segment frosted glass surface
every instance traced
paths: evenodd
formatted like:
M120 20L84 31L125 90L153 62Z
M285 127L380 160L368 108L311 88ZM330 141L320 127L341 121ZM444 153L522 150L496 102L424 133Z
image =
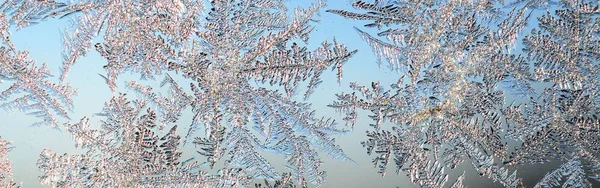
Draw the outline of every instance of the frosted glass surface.
M600 109L600 9L597 1L494 0L410 1L375 0L359 1L213 0L134 1L92 0L68 1L0 0L0 187L596 187L600 186L600 120L598 116Z

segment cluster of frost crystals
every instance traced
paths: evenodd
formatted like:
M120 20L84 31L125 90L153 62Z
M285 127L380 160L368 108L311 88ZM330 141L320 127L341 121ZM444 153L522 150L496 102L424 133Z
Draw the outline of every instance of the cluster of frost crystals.
M96 115L104 117L99 126L92 126L88 118L84 117L79 123L65 125L68 131L76 142L76 147L85 150L83 154L58 154L48 149L41 152L37 165L43 175L39 177L41 183L55 187L220 187L248 187L258 178L263 179L264 177L257 177L257 173L277 173L259 164L252 164L256 162L268 163L255 152L242 147L255 147L247 139L235 141L231 140L226 142L233 147L238 147L230 152L239 154L229 160L247 165L242 168L224 167L213 175L201 170L205 165L194 158L183 160L179 159L182 154L179 150L181 137L177 133L177 125L172 126L165 134L159 135L161 119L155 111L148 107L148 100L128 100L124 93L107 102L102 111ZM265 184L255 183L256 187L278 188L283 187L295 187L293 179L304 168L292 173L284 173L274 182L270 182L265 178ZM310 161L300 161L304 166L317 162L316 153L308 151L302 151L313 155ZM264 172L252 170L251 168L263 168ZM249 132L242 132L233 134L249 135ZM224 130L211 135L223 134ZM204 148L204 152L213 152ZM214 139L203 139L209 142ZM196 142L203 142L201 138ZM311 167L304 167L310 170Z
M129 100L122 94L107 102L101 113L96 114L107 118L102 120L98 130L91 127L89 119L84 117L79 123L71 124L66 124L67 130L76 141L76 147L84 149L86 153L80 154L66 154L60 155L49 150L42 151L37 164L43 174L40 178L41 183L57 187L213 187L240 187L250 183L251 177L247 175L240 169L222 169L218 175L209 175L205 172L200 171L201 164L193 159L180 160L181 153L179 149L181 137L176 133L177 125L171 127L165 134L159 135L158 116L152 109L147 107L147 102L143 100Z
M300 83L308 82L308 89L303 96L308 97L312 91L320 82L320 75L329 67L338 70L338 79L342 77L342 66L355 52L336 42L323 42L322 47L312 51L293 40L298 39L306 41L313 28L309 23L325 4L319 2L307 9L296 9L293 15L288 15L283 1L212 1L205 23L194 26L196 31L190 43L180 47L177 58L169 62L168 68L188 79L195 81L189 86L192 94L188 94L174 80L167 76L162 85L169 85L171 98L154 95L152 89L130 81L128 86L155 102L164 109L169 109L178 106L176 110L191 108L194 114L193 121L186 138L201 148L200 154L205 155L211 167L217 162L226 158L224 165L228 168L240 168L252 171L253 177L274 180L282 177L268 161L262 156L261 152L273 152L287 159L287 168L302 187L310 183L319 185L324 183L326 175L320 168L322 163L317 152L319 150L334 158L351 161L335 142L332 136L342 132L336 126L335 122L329 119L316 117L307 103L292 100ZM257 82L284 88L285 95L272 87L265 87L255 84ZM204 128L206 135L196 135L199 128ZM171 117L176 117L172 110L164 110Z
M356 92L337 94L338 99L329 106L345 114L348 124L355 125L359 110L370 110L374 131L367 131L368 140L363 142L368 154L376 155L373 162L384 176L388 166L396 166L396 172L407 172L413 183L425 187L440 187L448 181L446 170L451 170L463 162L470 163L479 174L511 188L523 185L514 168L519 164L534 164L554 159L566 162L561 168L547 174L537 186L590 187L589 179L599 180L600 139L598 135L600 102L598 86L600 57L600 10L596 1L533 1L498 2L485 0L467 1L394 1L378 0L374 2L357 1L352 4L356 10L329 10L327 11L350 19L367 21L366 28L373 27L377 29L376 35L356 28L360 36L371 46L382 62L387 62L390 68L401 73L401 78L387 90L375 81L371 86L349 85ZM546 8L550 5L557 10L537 18L538 22L532 22L530 17L537 8ZM540 26L521 38L527 23L536 23ZM552 85L540 93L536 93L535 86ZM396 125L390 129L381 125L387 121ZM518 43L525 44L522 52L515 49ZM452 186L461 187L463 176ZM509 140L516 141L518 146L508 145ZM523 100L510 103L516 97ZM567 182L561 180L564 176L568 177Z
M217 178L203 174L187 174L177 181L194 185L216 181L221 183L203 185L199 187L231 187L244 186L254 179L266 179L268 187L290 186L292 181L306 188L309 184L322 185L327 175L321 168L320 152L334 158L351 162L332 137L343 132L332 119L316 116L309 103L294 100L299 85L308 85L303 97L308 98L321 81L321 74L329 68L337 71L338 83L343 78L342 66L356 52L335 41L325 42L318 49L308 49L306 44L313 29L312 23L326 3L319 1L306 8L299 8L289 12L285 0L244 1L240 0L212 0L207 7L199 0L153 1L126 1L83 0L58 6L43 18L71 18L72 26L63 32L64 46L61 80L65 80L71 67L92 48L109 62L103 67L107 70L106 82L114 92L117 88L117 76L125 72L139 73L142 79L151 79L167 71L173 72L191 83L187 90L168 74L160 86L168 86L168 93L161 95L151 88L135 81L126 82L128 87L140 94L141 98L156 106L162 123L177 122L183 110L190 109L195 115L182 144L190 142L199 147L198 153L206 157L206 164L212 168L220 160L224 166ZM103 125L103 130L89 130L87 119L77 124L67 125L80 147L88 148L90 152L83 155L56 155L49 151L42 152L39 166L44 174L41 179L43 183L55 186L70 186L111 185L128 186L168 184L179 173L186 173L172 161L178 154L172 153L170 158L162 155L160 150L146 153L145 145L136 146L132 140L140 123L136 119L140 108L134 107L131 113L124 114L123 109L108 107L123 105L125 99L117 98L104 110L104 114L113 115ZM262 156L266 152L276 153L287 160L286 173L281 174ZM156 173L162 174L159 181L148 177L156 178ZM206 135L198 135L202 127Z
M284 0L212 0L206 7L203 0L143 1L89 0L62 3L51 0L8 0L0 4L0 82L10 82L10 86L0 93L0 107L21 110L42 118L44 123L58 126L57 116L67 117L75 91L67 85L50 83L50 70L28 59L27 52L19 52L9 40L11 26L22 28L50 18L69 18L73 25L63 32L64 51L60 80L65 81L72 66L91 50L97 51L107 62L105 80L111 90L117 91L117 77L124 73L139 73L142 79L152 79L166 72L171 72L191 83L188 88L167 74L160 85L168 87L168 92L161 96L153 88L134 81L127 82L128 87L140 94L141 100L129 100L123 95L115 96L99 114L107 118L95 129L86 117L76 124L64 124L84 154L57 154L49 150L42 151L38 163L41 183L58 187L246 187L263 178L264 184L255 183L256 187L322 186L326 178L319 152L338 159L351 162L332 137L343 132L333 120L316 116L309 103L293 100L301 84L308 85L303 98L308 98L321 81L321 74L327 69L337 70L338 83L342 80L344 63L356 53L336 41L323 43L317 50L306 47L315 17L325 5L321 0L307 8L289 11ZM372 2L357 1L352 4L357 11L333 10L327 11L351 19L366 21L365 29L355 29L389 68L403 74L388 90L377 81L366 87L352 82L353 94L342 93L330 106L345 114L347 123L354 127L360 110L370 110L373 130L367 131L368 141L361 142L369 154L376 155L373 162L385 176L388 166L395 166L395 173L406 172L414 184L424 187L463 187L464 174L454 181L447 172L462 163L469 163L479 174L508 187L522 186L521 180L514 169L521 164L534 164L554 160L565 161L558 169L548 173L536 186L590 187L592 181L600 181L600 118L599 74L600 58L600 9L595 1L570 1L520 0L511 2L488 0L417 1L409 0L376 0ZM11 173L5 158L7 142L0 141L0 180L8 186L17 186L8 178ZM166 126L179 120L185 109L191 109L193 118L183 138L177 134L177 126ZM181 160L180 146L193 143L206 161ZM288 173L281 173L262 156L269 151L285 158ZM214 169L217 163L223 164L217 175L201 171L204 165ZM532 20L540 7L554 10ZM539 26L529 32L524 30L529 22ZM386 121L396 124L390 128L383 126ZM198 135L203 127L205 135ZM148 108L148 102L157 109ZM169 128L164 134L158 131Z
M42 119L43 120L33 125L50 125L54 127L58 126L58 117L68 118L68 110L73 109L72 97L77 92L67 84L58 84L54 83L49 80L52 76L50 71L46 64L39 65L34 61L29 58L27 51L19 51L12 43L10 39L11 31L11 26L17 25L20 28L36 23L52 10L62 5L51 1L38 3L27 1L9 0L0 4L0 86L10 85L0 92L0 108L8 111L19 110Z
M105 77L107 83L114 92L117 88L116 78L125 71L139 73L143 79L154 78L154 74L159 74L167 69L167 63L180 57L177 49L189 44L202 17L204 8L203 1L189 0L163 1L146 0L142 1L126 1L83 0L68 4L56 9L46 17L70 18L71 27L66 29L62 34L64 47L62 55L63 61L63 66L61 70L61 82L66 79L73 65L78 62L79 58L87 55L90 50L94 49L109 61L104 67L107 73ZM99 37L103 38L102 43L94 43Z
M8 158L8 153L12 147L12 143L6 140L5 140L0 137L0 186L10 188L15 188L19 186L12 180L12 169L10 160Z

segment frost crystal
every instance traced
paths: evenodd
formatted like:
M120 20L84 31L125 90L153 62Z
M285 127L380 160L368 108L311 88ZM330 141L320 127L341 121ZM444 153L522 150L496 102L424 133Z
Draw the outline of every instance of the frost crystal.
M50 125L56 127L58 126L57 116L68 118L68 110L73 108L72 97L77 92L67 84L57 84L53 83L48 80L52 75L46 65L37 65L35 61L29 59L27 51L17 51L9 38L11 34L10 29L11 25L16 24L21 27L33 24L40 20L44 14L49 12L52 8L62 6L62 4L51 1L35 3L27 1L6 1L0 5L0 83L7 82L12 84L6 89L0 92L0 108L10 111L16 109L37 117L44 120L33 125Z
M14 188L18 187L16 183L12 181L12 170L11 163L9 160L7 155L11 148L12 147L10 142L5 140L0 137L0 186L8 188Z
M378 35L356 28L359 34L373 49L382 62L387 62L390 68L404 74L388 91L377 82L368 87L353 83L349 86L356 92L337 94L338 99L329 106L347 115L345 121L354 126L360 109L371 111L375 131L367 131L368 141L363 142L368 154L376 154L373 162L384 176L389 165L396 166L396 172L405 171L415 184L425 187L441 187L448 179L443 169L453 169L462 162L470 162L475 170L480 174L509 187L521 186L521 181L517 176L513 165L537 163L553 159L565 161L572 160L556 171L548 174L537 186L558 186L562 176L569 176L565 186L591 187L584 173L596 174L588 177L597 179L600 122L598 116L600 104L598 88L599 52L599 10L597 2L577 1L560 1L561 9L538 18L539 29L535 29L523 39L523 53L514 50L533 12L527 9L545 7L553 2L539 1L498 2L492 1L389 1L381 0L374 3L359 1L353 3L353 7L365 13L342 10L327 11L350 19L370 21L365 27L377 27ZM554 84L539 95L533 85ZM513 100L515 95L529 101L506 104L506 100ZM515 146L507 144L509 140L521 143L513 153L509 153ZM386 121L396 124L391 131L382 126ZM595 170L585 171L580 169L584 167ZM589 162L579 163L581 159ZM454 186L462 185L457 181Z
M343 152L332 136L343 132L332 119L317 117L308 103L293 100L300 84L309 83L303 97L308 98L314 89L321 81L321 74L330 67L337 71L338 83L343 78L342 65L356 53L336 41L322 43L321 47L311 51L305 44L313 29L312 22L325 4L320 1L305 9L299 8L290 15L283 0L248 1L222 0L211 1L208 12L204 13L202 1L181 1L169 2L157 1L129 2L107 1L82 1L59 7L47 17L72 18L73 27L63 33L65 47L61 80L65 79L72 65L91 48L96 37L103 37L103 41L93 44L96 51L107 60L105 80L113 91L117 90L116 77L125 72L140 73L142 79L152 78L166 71L173 71L192 82L189 92L168 74L161 85L170 87L166 95L159 95L151 88L134 81L127 82L128 87L139 93L141 97L158 107L162 122L176 122L185 108L191 108L194 116L184 143L191 141L200 148L199 153L207 158L207 163L212 168L216 162L224 160L225 169L220 177L240 182L231 185L239 186L247 184L247 178L254 179L279 180L283 177L263 156L262 152L273 152L287 159L287 169L295 181L303 187L313 184L320 185L324 183L326 175L321 169L320 151L334 158L352 162ZM78 185L87 186L92 182L108 185L139 185L121 183L132 182L144 183L139 178L150 175L145 171L133 171L136 175L124 176L125 172L108 172L100 167L88 167L73 177L61 175L74 169L60 165L75 158L82 163L110 163L116 151L114 140L98 143L102 138L89 139L86 134L101 134L96 131L86 131L88 122L84 119L81 123L69 126L79 146L96 148L110 157L98 159L88 156L58 156L47 151L43 152L40 167L47 175L41 179L46 183L53 185ZM131 120L139 115L135 113L110 118L113 122L122 119ZM128 140L131 135L120 133L115 138ZM103 114L122 113L117 109L107 109ZM133 128L118 127L104 131L115 131L120 128L134 132ZM99 177L97 181L83 181L88 177ZM120 150L135 148L124 143ZM226 174L248 173L242 177ZM206 135L197 135L202 126ZM123 166L123 170L137 166ZM137 157L142 154L127 153ZM116 180L108 177L113 175L117 176ZM205 178L196 174L193 178ZM283 93L274 88L283 88ZM109 122L105 126L116 126Z
M201 164L193 159L180 160L181 153L178 149L181 137L176 134L177 125L171 127L165 135L157 135L158 118L156 113L146 106L147 102L141 100L129 101L123 94L106 103L102 112L97 114L107 118L101 122L100 129L92 129L88 118L83 118L79 123L66 125L68 131L76 141L76 146L87 151L82 154L66 154L60 155L48 150L43 150L37 164L43 174L40 178L41 184L48 184L54 187L137 187L143 186L152 187L176 186L181 187L238 187L237 184L248 184L249 177L245 176L241 169L223 169L221 174L217 176L210 176L199 170Z
M125 86L139 94L138 99L129 101L124 94L114 96L97 115L104 119L98 123L83 117L78 123L65 123L66 130L85 153L60 155L48 149L41 152L37 165L41 173L40 183L56 187L247 187L253 185L259 188L323 186L328 174L322 169L322 155L353 163L333 137L345 133L332 118L318 117L307 100L320 83L323 72L330 68L337 73L337 81L341 84L344 64L358 51L349 49L336 40L323 42L313 50L306 45L314 28L313 23L326 3L321 1L289 11L285 0L175 0L171 1L149 0L125 1L86 0L63 2L48 0L5 0L0 5L0 84L0 107L9 110L16 109L40 118L40 123L58 127L59 117L68 118L76 91L66 83L71 68L93 49L106 61L104 79L111 90L116 93L118 77L126 73L134 73L149 81L165 76L158 89L136 81L127 81ZM354 128L363 111L370 111L371 127L362 143L380 174L386 175L390 166L398 173L406 173L413 184L423 187L464 187L467 171L454 180L458 165L465 163L480 175L508 187L528 186L517 172L518 165L562 161L562 165L546 174L535 186L591 187L600 182L600 81L600 9L597 1L572 0L449 0L375 0L352 2L353 10L326 10L333 14L355 20L364 26L354 28L376 54L379 63L400 74L397 82L388 87L378 80L368 85L351 82L352 93L340 93L329 106L342 113L348 126ZM19 51L10 40L11 32L53 18L68 19L70 26L62 32L63 46L60 85L51 82L50 68L29 59L27 51ZM0 138L0 186L15 187L7 154L12 145ZM179 135L177 124L188 110L192 113L190 126L183 126L186 135ZM197 158L183 159L183 148L188 144L195 146ZM267 160L267 152L286 159L282 169ZM306 101L296 100L300 85L308 87L300 94Z
M545 187L560 186L563 177L567 176L566 182L562 183L562 187L591 187L590 183L585 176L585 173L580 162L575 158L562 165L557 169L553 171L548 173L539 183L535 185L535 188Z

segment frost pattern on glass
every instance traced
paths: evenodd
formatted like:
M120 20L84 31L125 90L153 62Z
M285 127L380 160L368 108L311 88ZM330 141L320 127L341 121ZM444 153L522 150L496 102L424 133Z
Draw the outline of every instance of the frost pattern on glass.
M12 175L12 165L7 155L13 146L12 146L11 142L5 140L0 137L0 186L8 188L13 188L20 187L16 184L18 183L13 182Z
M118 76L127 73L138 73L142 80L165 76L160 85L166 92L162 93L137 81L127 81L126 86L140 95L138 100L129 100L121 93L109 101L98 115L105 118L97 125L85 117L77 123L66 123L65 128L85 154L58 154L49 149L42 151L37 166L42 173L40 183L57 187L249 187L303 187L324 185L327 175L322 169L321 153L338 160L354 163L342 150L333 137L351 130L340 129L332 118L318 117L308 102L295 100L300 85L308 85L302 92L305 101L321 82L321 75L328 67L337 72L337 82L341 83L344 65L356 52L335 41L324 41L317 49L309 49L306 44L314 28L313 22L326 3L318 1L310 7L289 11L284 0L229 0L119 1L87 0L64 2L49 0L7 0L0 4L0 83L8 82L7 89L0 91L0 108L18 110L43 119L34 125L48 124L59 129L59 117L68 118L76 91L66 83L71 68L93 49L108 61L101 75L114 93L118 90ZM376 81L367 86L351 82L352 93L341 93L329 106L344 114L348 127L355 128L361 112L367 110L373 122L363 144L382 176L392 167L395 173L406 173L413 184L423 187L464 187L465 171L455 180L449 177L459 164L467 163L480 175L508 187L524 186L515 169L520 165L562 161L562 165L546 174L535 186L589 187L600 181L600 121L598 117L600 109L600 9L597 1L505 0L401 1L377 0L352 2L354 10L327 10L327 12L367 24L355 29L377 55L377 62L400 74L400 78L388 88ZM52 83L50 69L29 59L28 52L16 49L10 39L11 32L46 20L69 19L71 25L62 32L63 48L59 84ZM10 142L0 139L0 186L15 187L7 154L12 147ZM192 110L193 118L185 136L177 134L177 124L185 110ZM262 155L269 151L286 159L285 172L281 172ZM188 143L196 147L199 158L181 159L181 147ZM217 175L206 172L207 168L219 168ZM526 32L527 24L535 23L537 28ZM175 74L191 84L173 78Z
M255 183L255 187L258 188L294 188L298 187L293 183L293 181L292 177L290 173L285 173L284 172L283 177L281 180L277 180L273 183L270 182L266 180L265 179L264 184L262 183Z
M367 131L368 140L362 143L369 155L375 155L373 163L382 175L386 174L388 166L394 166L396 173L407 172L413 183L425 187L440 187L446 184L447 176L443 169L454 169L459 163L468 162L479 174L509 187L523 186L515 171L516 164L535 164L552 160L569 161L542 179L538 186L559 186L591 187L587 177L598 180L599 138L600 121L598 117L600 102L598 86L600 54L600 9L595 1L560 1L557 11L538 17L539 29L532 30L522 41L524 47L521 54L516 47L522 33L536 8L543 8L558 3L550 1L393 1L379 0L374 2L357 1L352 4L356 10L330 10L326 11L350 19L367 21L364 29L355 28L379 58L379 63L387 63L389 68L401 73L400 79L387 90L377 82L365 87L352 82L349 87L355 92L337 94L338 100L328 105L344 114L348 124L355 126L359 110L369 110L375 131ZM552 84L541 93L537 93L533 85ZM395 124L391 129L382 126L385 121ZM507 141L516 141L520 146L509 145ZM562 185L561 176L567 176L568 180ZM377 33L367 32L369 28L375 28ZM512 102L517 97L526 100Z
M576 158L575 158L562 165L557 169L551 172L547 173L543 179L541 179L539 183L535 185L535 188L548 187L555 187L559 186L566 187L592 187L586 176L581 164ZM566 177L566 181L562 182L564 177Z
M330 67L337 72L338 83L343 77L343 64L356 53L334 40L322 42L321 47L311 50L305 46L314 27L312 23L326 3L318 1L308 8L298 8L290 14L283 0L244 1L228 0L212 0L204 13L203 1L127 1L77 1L60 7L46 17L71 18L72 26L63 32L64 50L61 80L65 81L71 67L93 47L109 63L104 66L107 73L104 77L108 85L113 91L117 90L117 77L124 72L139 73L142 79L152 79L166 71L174 72L192 82L187 90L167 74L160 85L168 88L168 92L161 95L152 88L135 81L127 81L127 86L157 108L162 123L177 122L184 110L191 109L195 115L182 144L191 143L199 147L198 153L206 157L206 164L212 168L217 161L224 161L223 173L248 173L243 176L219 176L230 181L240 181L234 186L246 186L251 179L279 180L283 178L260 152L273 152L286 159L286 169L298 185L306 187L310 184L321 185L325 182L326 174L321 168L322 162L318 151L337 159L352 162L343 152L332 136L346 132L336 126L334 119L316 116L309 103L296 101L292 98L298 93L298 86L308 83L304 98L308 98L321 81L321 74ZM83 164L96 160L104 164L110 157L98 160L89 156L60 156L44 151L41 155L40 167L47 177L42 178L44 183L56 186L87 185L92 182L102 183L108 181L106 185L130 186L125 182L143 182L138 180L111 182L110 178L102 176L96 181L86 181L84 177L108 174L126 174L119 172L106 172L102 169L87 168L78 175L64 174L74 168L61 168L61 164L75 157ZM80 137L79 129L87 129L87 120L82 120L79 124L69 125L69 130L74 132L78 145L88 146L92 140ZM103 154L110 154L112 143L106 143L98 149ZM138 116L131 114L117 119L130 119ZM133 171L141 177L149 175L144 172ZM206 135L197 135L202 127ZM117 113L116 111L105 110L105 114ZM98 37L105 39L94 44ZM133 175L124 178L140 178Z
M172 1L168 2L158 1L132 1L128 2L95 0L80 1L69 4L53 12L49 17L71 18L72 27L66 29L63 33L63 66L61 70L61 80L64 81L67 77L72 66L77 63L79 58L87 55L90 50L94 49L109 61L105 66L107 83L114 92L117 88L116 78L125 71L139 73L142 79L154 78L155 75L166 71L168 62L176 60L182 60L180 54L176 49L188 45L202 17L204 8L203 1ZM98 37L104 38L102 43L94 43Z
M8 88L0 92L0 108L9 111L19 110L43 120L33 124L36 125L49 125L55 127L59 124L57 116L68 118L68 111L73 108L72 96L78 93L69 84L55 84L50 81L52 75L46 64L38 65L35 61L30 59L27 51L20 51L14 47L10 39L11 33L11 26L16 25L20 28L33 24L42 19L44 14L46 14L54 8L63 5L52 1L35 3L27 1L6 1L0 5L0 84L11 84Z
M147 102L143 100L129 100L122 94L107 102L102 112L97 114L106 118L102 120L99 129L92 128L88 118L84 117L79 123L65 125L68 131L76 141L76 147L84 149L86 153L80 154L58 154L48 150L42 151L37 164L43 174L40 178L41 183L57 187L138 187L142 186L157 187L238 187L249 183L250 177L240 169L223 169L219 175L210 175L199 170L202 165L194 159L180 159L181 153L178 149L181 138L176 132L177 125L171 126L165 134L159 135L158 116L152 109L147 107Z

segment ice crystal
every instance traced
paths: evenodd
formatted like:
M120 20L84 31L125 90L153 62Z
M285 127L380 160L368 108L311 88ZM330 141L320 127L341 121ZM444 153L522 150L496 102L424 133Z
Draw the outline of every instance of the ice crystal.
M8 82L6 89L0 92L0 108L20 110L43 119L38 123L58 127L59 117L69 118L68 110L73 108L72 96L77 93L66 83L70 69L93 49L108 62L102 75L112 92L117 92L119 74L135 73L150 81L165 76L158 89L134 81L126 82L127 87L140 95L138 100L129 100L123 95L114 96L97 115L105 118L96 125L87 118L64 125L84 154L58 154L49 149L42 151L37 165L42 173L41 183L55 187L285 187L324 185L327 174L322 168L322 155L353 163L333 137L349 130L340 129L332 118L318 117L307 100L321 81L321 75L329 68L337 73L337 82L341 83L344 65L357 51L349 49L336 40L323 42L314 50L307 46L317 16L326 3L318 1L310 6L289 11L285 0L187 0L159 1L155 0L121 1L87 0L64 2L49 0L7 0L0 4L0 83ZM464 187L465 171L454 181L457 166L465 162L477 173L507 187L518 187L524 185L516 170L518 165L560 161L565 163L546 174L535 187L590 187L600 180L600 118L600 81L600 8L596 1L504 0L401 1L376 0L351 3L355 10L326 10L331 13L365 24L354 28L376 54L379 63L400 74L397 82L388 87L377 81L366 86L351 82L352 93L341 93L329 106L342 113L348 126L354 128L363 111L370 111L371 127L362 143L380 174L386 175L390 166L397 173L406 173L413 184L423 187ZM52 18L69 19L70 26L62 31L63 46L60 84L52 83L50 69L29 59L27 52L18 50L10 39L11 32ZM6 155L11 147L9 142L0 139L0 186L17 187L11 178L11 167ZM185 136L177 134L178 123L187 109L193 114ZM269 151L285 159L284 172L264 157ZM182 148L187 144L194 145L200 158L182 159ZM295 99L302 85L308 87L300 92L305 101ZM218 174L211 174L201 167L217 168ZM526 29L533 22L536 29Z
M44 120L33 125L44 125L58 126L57 116L68 118L68 110L73 108L73 103L71 98L77 92L67 84L57 84L53 83L49 80L52 76L50 71L46 64L41 65L37 65L35 61L29 59L28 52L16 49L9 38L11 34L11 25L16 24L21 27L33 24L40 20L45 13L47 13L55 7L62 6L62 4L51 1L36 3L25 1L6 1L0 5L0 83L8 82L12 84L8 88L0 92L0 108L10 111L17 109Z
M342 76L342 65L357 51L351 51L337 42L324 42L321 47L311 52L291 39L306 40L312 29L309 22L323 5L321 1L308 9L297 9L293 17L288 20L283 1L262 1L256 4L243 1L213 1L211 10L203 27L197 26L196 38L191 40L191 44L180 49L178 57L182 60L169 62L169 68L196 82L190 85L193 95L186 94L176 82L167 77L163 83L170 85L170 95L178 96L169 100L152 94L151 88L144 87L135 82L129 82L129 86L166 109L191 107L195 115L186 140L194 137L196 130L203 126L206 134L206 138L196 138L195 144L202 147L200 153L208 157L207 161L212 165L224 156L231 158L224 163L228 167L240 167L246 169L254 169L254 176L271 180L281 177L258 151L274 152L288 159L289 169L302 186L307 186L307 181L319 185L325 181L325 173L320 170L321 162L316 152L317 148L335 158L351 161L330 136L343 132L336 128L333 120L315 117L314 112L307 103L291 100L298 86L304 81L308 81L308 89L303 96L308 97L312 91L320 82L320 74L329 67L338 70L338 81ZM278 91L251 84L254 81L282 87L287 95L282 95ZM164 112L175 112L169 109Z
M15 24L19 28L23 28L28 26L37 24L53 14L53 12L62 8L66 6L66 4L52 0L35 1L33 0L5 0L0 6L5 16L10 16L10 23Z
M18 187L16 183L12 181L12 169L10 160L9 160L7 155L10 150L12 147L11 142L5 140L0 137L0 186L10 188L14 188Z
M288 174L283 174L283 176L282 180L278 180L274 182L276 183L270 183L270 182L265 180L264 183L264 187L262 183L256 183L255 186L257 188L294 188L296 187L294 183L293 185L293 182L291 174L287 173Z
M158 108L162 122L176 122L185 108L191 108L194 116L184 143L191 141L200 148L199 153L207 157L207 163L212 167L226 155L225 169L241 169L253 178L276 180L282 177L260 152L274 152L286 158L291 175L301 186L306 187L309 183L320 185L324 183L326 175L321 169L319 150L334 158L351 161L336 143L332 136L343 132L332 119L317 117L308 103L293 100L299 86L305 82L309 85L303 97L308 98L314 89L321 81L321 74L330 67L337 71L338 83L343 78L342 65L356 53L336 41L322 43L321 47L311 51L306 44L313 29L312 22L326 3L319 1L306 9L298 8L290 15L283 0L250 1L220 0L211 1L207 7L211 10L205 13L203 1L187 0L167 2L159 1L137 1L127 2L90 0L61 5L44 18L71 18L73 25L63 33L65 47L61 80L65 80L71 67L93 47L109 63L104 66L108 76L103 76L113 91L117 89L117 76L125 72L140 73L142 79L154 77L166 71L173 71L192 82L190 88L192 95L168 75L160 85L170 87L166 95L160 95L151 88L133 80L126 85ZM43 178L44 182L54 185L68 184L69 176L56 182L56 178ZM63 161L71 159L42 153L43 161ZM86 145L89 139L76 137L80 145ZM51 172L54 166L45 167L46 163L41 163L43 171ZM197 130L203 125L206 135L197 135ZM274 86L284 89L284 95ZM98 37L105 39L94 44ZM96 182L112 181L107 178ZM82 160L92 160L84 156Z
M147 107L147 102L142 100L129 101L123 94L106 103L104 109L98 115L105 117L102 121L99 129L92 129L88 118L84 118L78 123L66 125L68 131L76 141L76 147L86 150L84 154L66 154L60 155L48 150L42 151L37 165L43 173L39 180L44 184L48 184L54 187L137 187L141 186L158 187L172 186L185 187L238 187L249 183L250 178L246 176L240 169L223 169L220 175L212 176L200 171L201 164L193 159L181 160L179 148L181 137L176 133L177 125L173 126L162 136L157 134L159 129L157 113Z
M562 185L562 187L591 187L590 183L585 176L585 173L580 162L575 157L573 159L562 165L557 169L551 172L547 173L543 179L539 183L535 185L535 188L546 187L553 187L560 186L563 177L567 176L566 181Z
M447 180L443 168L454 169L458 164L468 161L480 174L509 187L517 187L521 184L512 165L537 163L553 159L565 161L575 158L590 163L567 162L559 171L547 174L539 185L557 185L561 175L572 174L565 186L589 187L582 166L592 169L590 178L597 178L598 144L599 140L596 134L600 125L598 119L598 64L600 60L598 36L599 10L597 2L577 1L561 1L561 9L538 18L540 26L523 39L524 47L522 54L514 50L522 32L531 17L530 8L544 7L554 3L543 1L495 2L491 1L384 1L371 3L362 1L353 2L354 9L368 11L364 13L345 10L329 10L327 11L350 19L371 21L365 27L375 27L379 31L376 36L356 27L359 35L371 46L381 62L387 62L390 68L404 74L388 91L375 81L370 88L353 83L349 86L355 92L338 94L338 99L329 106L345 114L347 123L354 126L360 109L371 111L375 131L367 131L368 141L363 142L368 154L377 154L373 162L384 176L389 165L396 166L396 172L405 171L415 184L425 187L441 187ZM509 155L508 139L523 143L513 153ZM522 104L516 103L506 104L507 98L516 96L529 100ZM554 84L540 94L536 93L532 85ZM396 124L390 131L381 125L387 121ZM498 23L496 28L487 23ZM532 63L534 72L529 71Z
M176 50L189 42L200 20L204 7L202 1L174 1L170 2L156 1L134 1L128 2L91 0L72 3L54 11L49 17L71 18L72 27L67 29L63 33L64 50L63 55L63 64L61 76L61 81L66 79L72 66L77 62L79 58L85 56L93 48L109 61L104 67L107 72L107 82L112 90L115 91L117 77L124 72L128 71L140 73L142 78L153 78L155 74L159 74L166 70L168 62L180 58ZM94 44L96 37L103 37L103 42Z

